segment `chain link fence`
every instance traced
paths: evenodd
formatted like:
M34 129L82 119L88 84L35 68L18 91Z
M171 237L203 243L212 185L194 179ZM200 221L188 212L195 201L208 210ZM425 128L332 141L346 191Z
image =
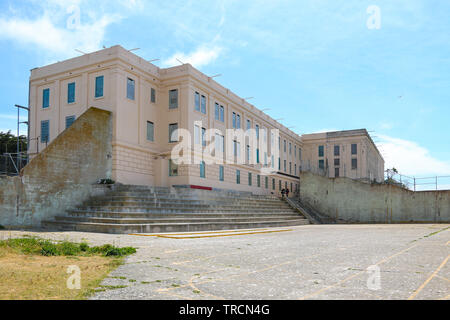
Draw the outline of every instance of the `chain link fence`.
M21 169L28 163L28 155L24 153L19 154L15 153L5 153L0 155L0 175L7 176L14 176L19 174Z

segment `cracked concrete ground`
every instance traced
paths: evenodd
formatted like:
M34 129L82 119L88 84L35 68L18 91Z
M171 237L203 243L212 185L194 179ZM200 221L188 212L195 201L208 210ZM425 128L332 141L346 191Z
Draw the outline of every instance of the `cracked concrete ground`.
M75 232L34 232L0 231L0 239L28 234L47 238L76 241L86 241L93 245L109 243L119 246L133 246L138 249L137 253L127 258L125 264L114 271L101 283L110 288L97 293L91 299L446 299L450 299L450 225L440 224L423 224L418 225L313 225L294 227L183 234L146 235L118 235Z

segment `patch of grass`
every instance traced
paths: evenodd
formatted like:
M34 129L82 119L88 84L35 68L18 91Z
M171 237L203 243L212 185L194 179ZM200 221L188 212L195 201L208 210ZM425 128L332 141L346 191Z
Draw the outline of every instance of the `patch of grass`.
M118 276L114 277L110 277L113 279L119 279L124 280L127 278L122 276L121 276Z
M106 289L111 290L125 288L128 286L124 285L101 285L103 286L99 286L102 288L106 290Z
M179 287L181 286L177 284L173 284L170 286L175 287Z
M200 294L200 291L198 290L193 290L193 293L198 294Z
M137 249L130 247L119 248L108 244L101 246L91 247L85 242L79 244L67 241L57 242L53 242L49 240L31 237L31 238L26 237L22 238L9 239L0 241L0 248L5 247L15 250L19 253L35 255L50 256L84 256L97 255L121 257L135 253Z
M100 283L109 273L122 264L126 255L136 252L132 247L120 248L110 245L91 247L86 243L75 243L67 241L52 241L33 237L25 236L23 238L0 240L0 300L9 299L33 299L37 300L44 299L84 299L95 293L111 288L100 287ZM67 288L67 280L72 275L67 273L68 267L75 264L81 271L81 290L71 290Z
M137 281L134 279L129 279L129 282L133 282L132 283Z
M424 236L424 238L430 237L437 234L450 228L450 227L447 227L436 231Z
M150 282L146 281L141 281L141 284L150 284Z

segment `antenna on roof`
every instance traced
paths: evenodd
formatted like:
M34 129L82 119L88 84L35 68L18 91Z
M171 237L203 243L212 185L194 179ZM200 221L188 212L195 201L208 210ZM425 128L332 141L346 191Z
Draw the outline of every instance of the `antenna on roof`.
M129 51L129 52L138 50L141 48L134 48L127 51Z
M177 58L176 59L177 61L183 65L184 65L184 62L183 62Z
M73 49L76 51L84 55L88 54L78 49Z
M155 61L159 61L160 59L159 58L157 59L148 60L149 63L150 61L150 63Z
M278 118L280 119L275 119L275 121L280 121L285 119L283 118Z
M213 78L222 76L222 74L217 74L212 76L209 78Z
M249 100L255 98L253 97L248 97L246 98L242 99L244 100Z

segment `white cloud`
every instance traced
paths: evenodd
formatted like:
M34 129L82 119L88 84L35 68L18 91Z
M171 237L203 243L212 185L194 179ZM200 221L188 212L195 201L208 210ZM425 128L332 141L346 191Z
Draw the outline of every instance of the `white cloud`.
M181 64L176 60L178 59L184 63L189 63L196 67L200 67L211 63L215 61L219 56L222 51L222 48L218 46L211 46L213 47L205 46L200 46L194 51L188 54L182 53L183 52L178 52L173 55L169 58L163 61L163 65L167 66L171 66Z
M395 167L401 174L419 177L441 175L450 175L450 161L444 161L434 158L427 149L414 142L378 134L377 137L380 138L381 142L377 144L380 148L383 154L385 161L385 169Z
M117 21L118 17L108 16L104 16L91 24L81 24L78 28L71 30L64 27L57 27L50 16L46 15L35 20L29 20L17 18L5 19L0 19L0 38L4 38L16 41L24 45L33 45L57 54L73 54L75 49L86 51L94 51L100 49L104 38L106 27L113 22Z

